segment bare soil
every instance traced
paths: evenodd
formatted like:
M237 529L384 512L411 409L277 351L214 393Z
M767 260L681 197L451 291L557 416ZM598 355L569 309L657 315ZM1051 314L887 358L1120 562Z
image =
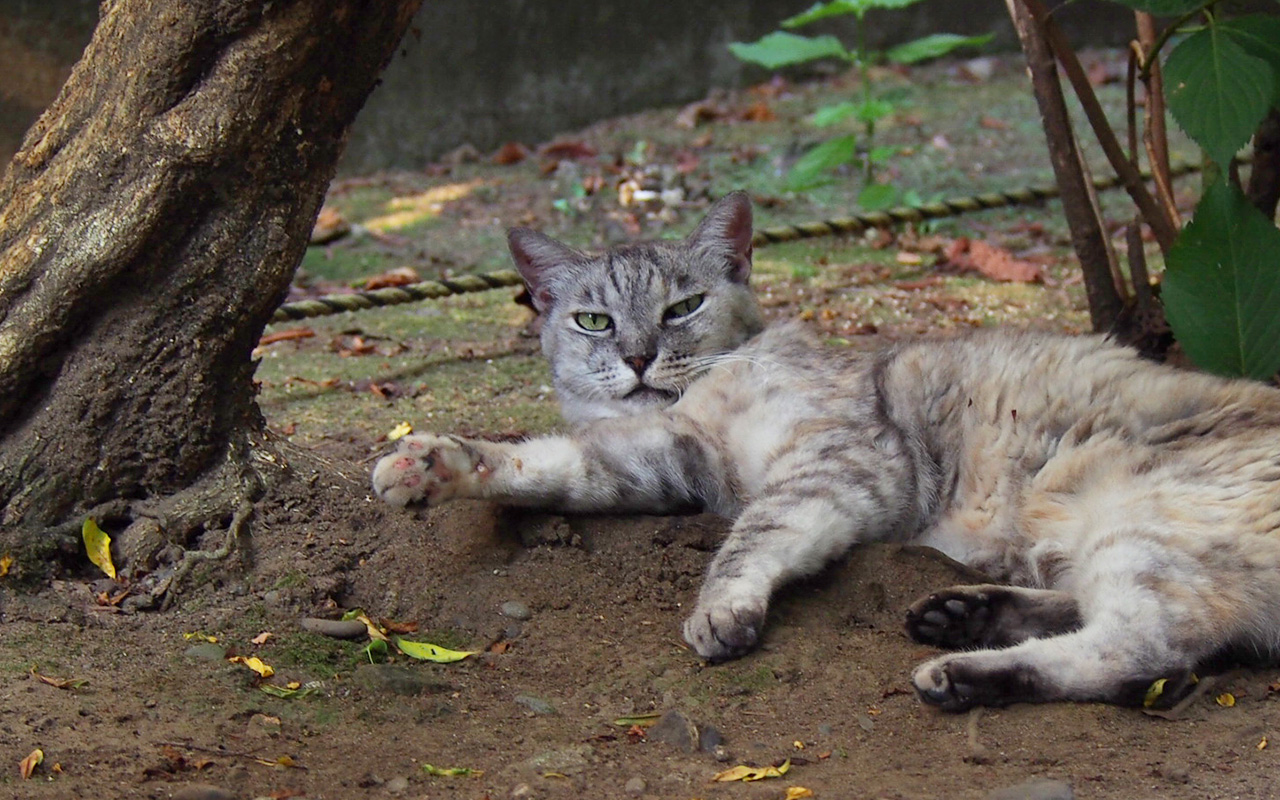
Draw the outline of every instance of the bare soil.
M196 570L168 611L130 613L129 598L86 563L36 591L0 580L0 798L611 798L780 800L800 786L819 798L972 798L1068 795L996 792L1040 779L1061 781L1079 798L1267 798L1276 796L1280 742L1280 669L1240 670L1220 675L1174 719L1100 704L1025 705L952 716L920 705L909 689L910 669L933 652L907 639L901 621L911 600L974 576L929 550L897 546L865 546L815 580L789 588L776 600L761 649L737 662L708 667L680 644L679 627L726 525L715 517L568 517L515 513L477 502L423 511L394 511L369 498L366 474L391 424L495 434L539 432L555 426L544 367L524 330L530 316L503 293L427 305L313 321L309 335L262 348L262 402L291 476L256 508L252 552ZM935 274L907 240L798 244L758 252L757 274L770 315L808 319L835 342L859 347L924 330L1021 323L1078 331L1085 314L1054 210L984 221L965 222L963 230L1045 265L1047 280L1033 286ZM531 163L518 168L475 165L334 188L355 222L382 214L383 201L463 180L488 190L433 195L426 225L308 257L314 278L328 261L377 271L407 260L424 271L460 267L499 252L503 224L532 224L572 238L576 219L550 208L555 178ZM942 106L922 96L901 132L952 165L942 174L953 183L1048 174L1012 154L1036 150L1003 137L1037 134L1033 116L965 95L940 69L920 81L967 110L958 129L935 115ZM301 630L302 617L337 617L354 608L412 631L405 638L478 653L442 665L397 656L376 664L361 641L342 641ZM641 131L668 158L706 128L676 133L673 110L598 125L580 136L604 154L626 131ZM698 153L732 171L730 152L758 136L728 121L714 131L726 146ZM764 217L801 219L828 214L811 197L766 204ZM749 783L712 781L728 767L787 765L786 774ZM778 99L777 137L792 136L809 105ZM955 154L965 147L1002 153L1001 175ZM1010 84L977 87L1000 103L1016 96L1018 70L1003 68ZM229 656L258 657L276 671L265 680ZM18 763L39 747L45 759L24 781ZM262 690L297 681L306 694L279 698ZM751 177L715 174L711 196ZM595 222L618 218L615 205L581 212ZM663 225L661 216L622 216L623 225ZM431 775L424 766L471 769L471 775ZM1013 133L972 112L976 108L1008 120ZM201 545L216 548L225 533L214 529ZM36 676L87 682L57 687ZM755 95L722 101L749 106Z

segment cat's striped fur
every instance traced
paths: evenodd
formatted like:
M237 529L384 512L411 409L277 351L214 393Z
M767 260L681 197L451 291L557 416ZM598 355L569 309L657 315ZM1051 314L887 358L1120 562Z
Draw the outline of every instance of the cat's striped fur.
M374 470L374 490L392 504L470 497L565 511L625 510L663 512L698 505L735 519L732 533L714 558L684 636L699 654L714 661L740 656L757 644L772 593L787 581L815 572L858 542L897 539L929 544L1007 584L951 588L918 602L908 613L908 631L921 641L961 650L920 665L912 679L923 700L952 710L1020 701L1081 700L1137 703L1153 681L1169 677L1169 698L1198 664L1230 647L1271 657L1280 645L1280 392L1253 382L1229 381L1152 364L1102 338L1001 332L895 346L874 355L821 347L792 325L769 329L733 351L690 359L679 400L669 407L598 419L569 434L502 444L426 435L406 437ZM750 217L744 197L732 196L713 210L711 236L737 242Z

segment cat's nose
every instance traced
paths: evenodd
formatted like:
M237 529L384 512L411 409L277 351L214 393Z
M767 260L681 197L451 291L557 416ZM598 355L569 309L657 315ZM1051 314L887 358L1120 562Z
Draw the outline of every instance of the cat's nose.
M623 358L624 363L631 367L637 376L641 376L649 365L653 362L655 356L649 355L643 355L639 356L634 356Z

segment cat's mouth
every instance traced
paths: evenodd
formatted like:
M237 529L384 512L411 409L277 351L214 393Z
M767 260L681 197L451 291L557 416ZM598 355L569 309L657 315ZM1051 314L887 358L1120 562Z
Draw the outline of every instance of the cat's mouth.
M627 401L638 402L646 404L670 404L675 402L679 396L677 392L658 389L643 385L639 385L620 399Z

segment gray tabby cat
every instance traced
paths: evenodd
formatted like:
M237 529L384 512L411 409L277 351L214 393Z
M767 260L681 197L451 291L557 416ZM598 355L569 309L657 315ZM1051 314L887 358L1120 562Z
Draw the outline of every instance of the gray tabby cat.
M716 204L686 241L632 245L589 256L526 229L510 232L511 252L546 320L542 337L568 417L585 422L574 433L503 444L432 435L406 436L372 473L375 492L393 505L468 497L569 512L612 511L668 512L696 505L735 519L731 533L713 560L683 635L697 653L713 662L742 656L758 643L772 592L869 540L907 540L930 545L1008 585L959 586L922 599L908 611L908 631L918 641L957 650L916 668L912 680L922 700L949 710L1022 701L1083 700L1138 703L1154 680L1168 678L1165 698L1175 698L1197 665L1229 648L1271 657L1280 649L1280 392L1256 383L1221 379L1156 365L1104 339L1004 332L895 346L874 355L820 347L795 326L773 327L741 344L761 326L746 286L750 266L751 212L747 196L736 192Z

